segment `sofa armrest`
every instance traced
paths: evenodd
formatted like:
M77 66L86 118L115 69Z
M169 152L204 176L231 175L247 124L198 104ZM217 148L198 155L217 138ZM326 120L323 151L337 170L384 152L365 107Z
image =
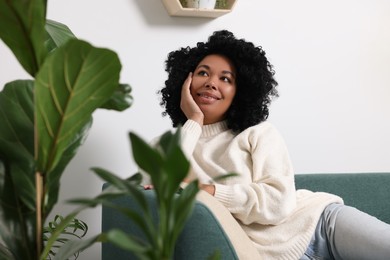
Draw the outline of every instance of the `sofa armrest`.
M201 190L197 195L197 200L208 208L219 223L220 225L224 227L224 231L232 244L238 256L238 259L246 259L244 260L258 259L260 258L259 254L253 243L243 230L236 220L227 209L227 208L220 203L217 199L208 193Z

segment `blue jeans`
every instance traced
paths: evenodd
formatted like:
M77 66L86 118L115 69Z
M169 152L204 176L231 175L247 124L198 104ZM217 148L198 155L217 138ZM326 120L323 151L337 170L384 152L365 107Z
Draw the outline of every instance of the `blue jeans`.
M319 260L332 259L354 260L365 259L376 260L385 259L390 260L390 225L354 208L340 204L331 204L325 208L317 225L315 232L305 253L299 260L311 260L315 259Z

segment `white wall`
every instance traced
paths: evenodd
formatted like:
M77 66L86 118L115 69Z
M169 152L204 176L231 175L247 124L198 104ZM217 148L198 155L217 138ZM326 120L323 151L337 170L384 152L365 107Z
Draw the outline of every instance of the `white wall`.
M127 134L131 130L147 140L171 128L169 119L161 117L161 109L156 91L161 88L165 79L164 62L169 51L205 40L214 30L229 29L239 37L244 38L264 47L271 62L275 67L281 97L271 106L270 120L279 128L286 140L297 173L390 171L390 101L390 0L340 0L316 1L308 0L284 1L280 0L270 1L238 0L233 12L215 19L170 17L159 0L66 0L51 0L48 4L48 18L67 24L77 36L99 47L106 47L118 52L123 65L121 81L133 86L134 105L125 112L97 111L94 115L94 124L87 141L67 169L62 180L60 203L54 212L64 214L71 209L62 202L69 198L98 195L102 182L88 169L99 166L125 177L135 172L137 168L132 160ZM0 42L0 86L11 80L27 77L6 47ZM100 231L100 208L83 213L80 217L86 220L90 227L90 236ZM100 246L96 245L84 252L79 259L100 259Z

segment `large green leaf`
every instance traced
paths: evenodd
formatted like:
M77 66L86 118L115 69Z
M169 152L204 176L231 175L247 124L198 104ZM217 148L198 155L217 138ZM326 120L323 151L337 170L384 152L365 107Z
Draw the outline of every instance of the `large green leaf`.
M118 85L121 64L115 52L105 49L95 48L88 43L80 40L72 39L52 53L46 60L36 77L35 86L35 107L38 144L38 171L44 174L48 174L55 169L61 158L63 152L67 150L74 137L89 121L92 113L106 101L110 98Z
M34 170L35 166L34 159L34 154L33 93L33 81L27 80L19 80L6 84L0 95L0 157L4 163L0 170L0 228L1 239L4 243L5 253L12 254L13 258L18 259L33 259L36 255L35 250L36 241L35 232L36 228L35 207L35 187ZM8 257L5 259L13 259Z
M4 89L0 93L0 154L3 154L8 160L25 161L30 161L33 156L34 150L34 134L33 95L33 81L27 80L18 80L5 85Z
M47 51L44 46L45 32L46 0L11 0L0 0L0 37L11 50L22 66L30 75L34 76L38 71L46 56Z
M11 167L7 166L0 158L0 238L0 243L4 243L4 245L0 246L0 259L24 259L29 260L35 259L36 255L36 247L35 249L36 241L35 232L36 228L35 217L35 212L25 206L18 197L16 189L15 189L19 184L14 182L11 177ZM6 254L8 257L4 258ZM12 257L8 258L10 254Z
M75 39L76 37L69 28L65 25L56 21L51 20L47 19L45 27L46 31L46 37L45 44L47 51L51 52L52 51L58 47L64 45L67 41L71 39Z
M10 168L9 173L14 183L19 184L15 186L16 195L32 210L35 209L35 187L34 170L35 166L34 159L34 139L33 106L33 81L27 80L19 80L7 84L0 94L0 157L4 159L8 164Z
M61 157L58 163L55 168L51 171L49 175L46 176L46 193L47 199L44 200L47 202L44 208L44 216L47 216L50 212L55 204L58 200L58 193L60 186L60 179L62 174L66 167L76 154L79 147L83 144L86 139L88 135L89 130L92 125L92 116L89 121L81 128L79 132L75 134L69 142L67 149L63 152Z
M69 27L61 23L48 19L45 26L46 32L46 39L45 43L46 49L50 52L63 45L70 39L75 39L76 37L69 28ZM132 87L128 84L119 84L116 89L112 96L103 104L102 104L101 108L119 111L123 111L131 106L133 102L133 98L131 95Z

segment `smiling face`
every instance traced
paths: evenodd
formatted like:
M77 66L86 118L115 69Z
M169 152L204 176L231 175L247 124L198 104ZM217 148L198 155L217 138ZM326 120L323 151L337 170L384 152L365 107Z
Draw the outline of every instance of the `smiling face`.
M205 57L197 66L193 74L191 86L191 95L204 114L204 124L212 124L223 120L231 104L236 93L236 72L234 67L230 60L224 56L215 54L213 54Z

